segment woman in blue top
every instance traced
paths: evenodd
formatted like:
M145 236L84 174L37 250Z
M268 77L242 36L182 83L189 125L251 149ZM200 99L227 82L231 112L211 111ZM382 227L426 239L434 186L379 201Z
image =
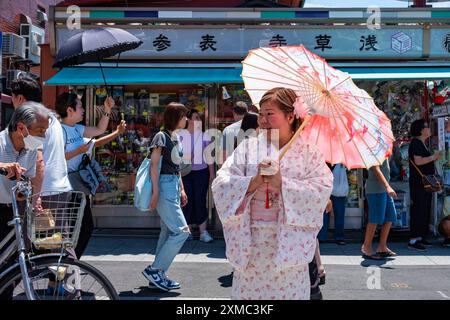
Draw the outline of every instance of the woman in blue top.
M154 262L143 271L143 275L150 281L150 286L154 286L164 291L166 291L180 288L180 284L173 280L168 279L165 274L186 240L190 233L189 229L182 211L181 207L187 205L187 198L180 175L180 165L182 158L182 151L181 144L175 131L184 128L186 124L186 115L188 111L184 105L177 103L170 103L166 108L164 115L164 130L157 133L154 137L150 146L151 152L151 161L152 197L150 205L151 210L157 210L160 220L161 230L156 250ZM158 171L158 164L162 156L160 173Z
M88 244L94 228L94 224L90 204L89 194L91 193L89 188L80 177L79 173L79 169L84 154L89 153L95 145L100 145L94 141L85 142L85 138L91 138L104 133L109 123L111 110L114 106L114 101L111 97L107 97L104 104L103 114L96 126L85 126L78 123L83 120L84 110L79 96L73 92L65 92L58 96L56 102L56 110L61 118L63 132L65 144L64 150L70 182L74 191L83 191L86 195L86 205L84 211L79 237L75 251L78 258L82 256Z

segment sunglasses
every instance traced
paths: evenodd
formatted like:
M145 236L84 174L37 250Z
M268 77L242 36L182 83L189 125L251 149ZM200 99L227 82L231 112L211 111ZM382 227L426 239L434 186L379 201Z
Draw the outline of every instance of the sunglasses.
M16 91L21 89L21 85L19 83L15 82L11 84L11 90Z

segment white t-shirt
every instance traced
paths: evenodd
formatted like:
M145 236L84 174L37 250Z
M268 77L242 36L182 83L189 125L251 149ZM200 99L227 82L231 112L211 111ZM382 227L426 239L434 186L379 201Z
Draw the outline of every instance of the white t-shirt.
M233 123L224 128L223 133L224 136L228 135L237 136L241 127L242 123L242 119L238 121Z
M242 120L239 120L224 128L223 133L223 142L222 146L226 151L229 155L234 151L235 143L237 140L239 132L240 129L242 124Z
M67 192L72 190L72 188L68 178L68 174L65 156L64 145L65 145L62 128L60 122L55 116L51 115L51 123L45 134L45 141L43 145L44 171L44 177L41 191L56 191Z
M66 140L65 147L65 153L73 151L85 143L84 132L85 126L77 124L74 126L69 126L62 123L63 130L67 136L65 142ZM83 154L79 154L74 157L68 160L67 161L67 166L69 173L78 171L79 166L82 160ZM91 139L87 139L86 143L87 142Z

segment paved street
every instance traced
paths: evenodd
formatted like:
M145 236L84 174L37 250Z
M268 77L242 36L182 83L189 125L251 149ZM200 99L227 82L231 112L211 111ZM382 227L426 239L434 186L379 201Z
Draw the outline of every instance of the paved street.
M123 299L228 299L231 286L230 274L232 270L225 257L225 244L223 240L217 240L209 245L196 240L186 242L181 252L176 258L167 275L181 282L182 286L180 290L164 293L147 287L147 281L141 274L142 269L153 261L157 238L153 236L144 236L94 235L83 259L97 267L108 276ZM325 285L321 287L325 299L363 300L368 299L410 299L431 300L450 299L450 248L442 248L438 242L425 253L413 251L407 248L404 242L392 243L391 248L399 254L398 258L383 262L364 260L359 253L360 243L351 243L345 246L338 246L334 244L322 244L321 249L327 274Z

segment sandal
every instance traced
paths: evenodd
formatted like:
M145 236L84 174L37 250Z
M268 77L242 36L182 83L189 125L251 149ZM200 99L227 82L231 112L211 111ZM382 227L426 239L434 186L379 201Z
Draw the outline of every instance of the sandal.
M365 259L374 260L385 260L385 257L382 256L377 254L372 254L370 255L361 250L362 257Z
M398 255L394 252L392 251L388 251L386 252L376 252L376 254L382 257L394 257Z

